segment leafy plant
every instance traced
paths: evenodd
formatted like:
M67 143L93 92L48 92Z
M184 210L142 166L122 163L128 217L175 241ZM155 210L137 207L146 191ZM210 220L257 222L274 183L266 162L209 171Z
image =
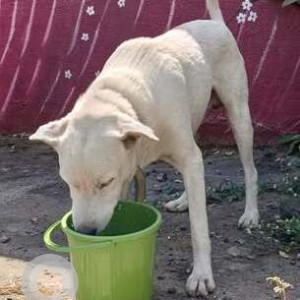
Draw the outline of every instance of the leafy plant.
M278 143L281 144L289 145L289 149L288 154L296 153L296 152L300 153L300 134L289 134L287 135L283 135L280 139L279 137Z
M292 285L286 282L279 277L277 276L273 276L275 277L270 277L266 278L267 282L274 286L274 288L273 289L277 297L279 297L284 300L287 300L287 289L292 288Z
M280 249L287 253L296 251L300 251L300 219L295 217L284 220L277 220L273 222L265 223L267 222L262 221L258 228L253 230L251 234L258 237L267 242L271 242L275 244Z
M208 188L207 191L207 195L208 199L213 201L222 202L227 201L231 203L232 202L240 201L244 198L245 194L245 190L243 185L241 184L237 184L231 181L227 181L220 183L218 187L214 188Z
M284 7L290 5L294 3L300 4L300 0L286 0L284 1L282 6Z
M300 244L300 219L298 218L293 217L293 218L285 220L283 224L283 229L284 227L286 237L291 243L294 242L298 244Z
M300 175L297 171L297 173L289 174L285 175L281 180L282 181L276 181L276 183L269 181L271 182L263 182L259 184L259 191L262 192L279 192L285 194L290 195L296 198L300 198L300 186L299 181Z

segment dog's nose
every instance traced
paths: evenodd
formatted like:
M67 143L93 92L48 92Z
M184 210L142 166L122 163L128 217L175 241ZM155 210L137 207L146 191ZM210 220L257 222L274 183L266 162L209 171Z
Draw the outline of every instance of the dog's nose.
M96 235L97 233L97 228L93 227L85 226L79 226L77 229L78 232L83 234L90 235Z

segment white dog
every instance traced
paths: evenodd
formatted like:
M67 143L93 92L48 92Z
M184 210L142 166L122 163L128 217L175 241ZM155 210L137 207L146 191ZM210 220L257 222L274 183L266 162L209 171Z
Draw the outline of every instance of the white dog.
M63 118L40 127L30 139L44 141L58 151L61 177L69 184L73 205L74 224L77 231L88 233L100 232L108 223L123 189L133 177L138 167L143 167L159 159L168 162L181 172L186 190L179 199L166 204L167 210L180 211L189 207L194 261L193 270L187 282L187 290L192 295L205 295L215 289L211 265L211 254L206 206L203 159L194 137L209 105L212 95L216 95L227 111L238 146L245 173L246 185L246 205L245 212L239 221L240 227L258 224L259 215L257 205L257 174L253 160L253 131L248 104L247 77L243 60L233 36L225 24L217 0L206 0L208 10L213 20L195 21L184 24L154 38L137 38L122 43L107 61L101 73L80 98L71 112Z

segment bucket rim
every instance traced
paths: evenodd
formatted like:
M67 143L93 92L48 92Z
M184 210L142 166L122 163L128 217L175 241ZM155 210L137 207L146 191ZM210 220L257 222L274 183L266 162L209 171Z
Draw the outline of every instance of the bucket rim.
M122 203L127 205L127 204L139 206L143 206L153 211L156 216L156 220L148 227L139 231L127 234L122 235L108 236L96 236L88 235L77 232L69 227L67 223L68 219L72 215L72 211L70 211L64 215L64 216L61 220L61 226L62 230L67 236L67 237L71 236L85 241L92 242L102 242L111 241L116 242L124 240L128 241L129 240L135 239L151 234L156 231L157 231L160 226L162 222L162 218L161 214L158 209L157 209L151 205L143 203L132 202L124 201L118 201L118 204Z

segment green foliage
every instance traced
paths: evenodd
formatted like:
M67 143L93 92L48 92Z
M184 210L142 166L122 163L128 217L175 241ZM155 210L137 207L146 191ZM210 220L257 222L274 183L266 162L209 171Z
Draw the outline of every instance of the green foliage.
M275 183L273 182L263 182L259 184L259 191L262 192L279 192L285 194L290 195L296 198L300 198L300 182L299 184L300 179L300 175L297 171L297 173L289 174L285 174L285 176L279 181Z
M258 228L253 230L251 234L260 238L265 241L274 243L287 253L294 251L300 251L300 219L295 217L284 220L278 220L271 222L267 223L262 221Z
M294 218L283 220L277 220L276 225L277 226L270 226L272 233L273 238L277 239L283 245L285 245L285 251L290 251L290 250L295 248L299 249L300 247L300 219L298 218L292 217Z
M296 243L300 245L300 219L298 218L293 217L292 219L288 219L283 222L283 227L286 240L287 240L291 243Z
M288 145L289 147L288 154L298 153L299 155L300 151L300 135L298 134L289 134L287 135L283 135L280 139L279 137L278 143L284 145Z
M285 0L283 3L283 7L296 3L294 4L300 4L300 0Z
M218 187L214 188L208 188L207 191L207 195L208 199L213 201L220 202L225 202L223 201L229 202L233 202L240 201L244 198L245 194L245 192L244 185L235 183L227 180L227 181L221 183Z

